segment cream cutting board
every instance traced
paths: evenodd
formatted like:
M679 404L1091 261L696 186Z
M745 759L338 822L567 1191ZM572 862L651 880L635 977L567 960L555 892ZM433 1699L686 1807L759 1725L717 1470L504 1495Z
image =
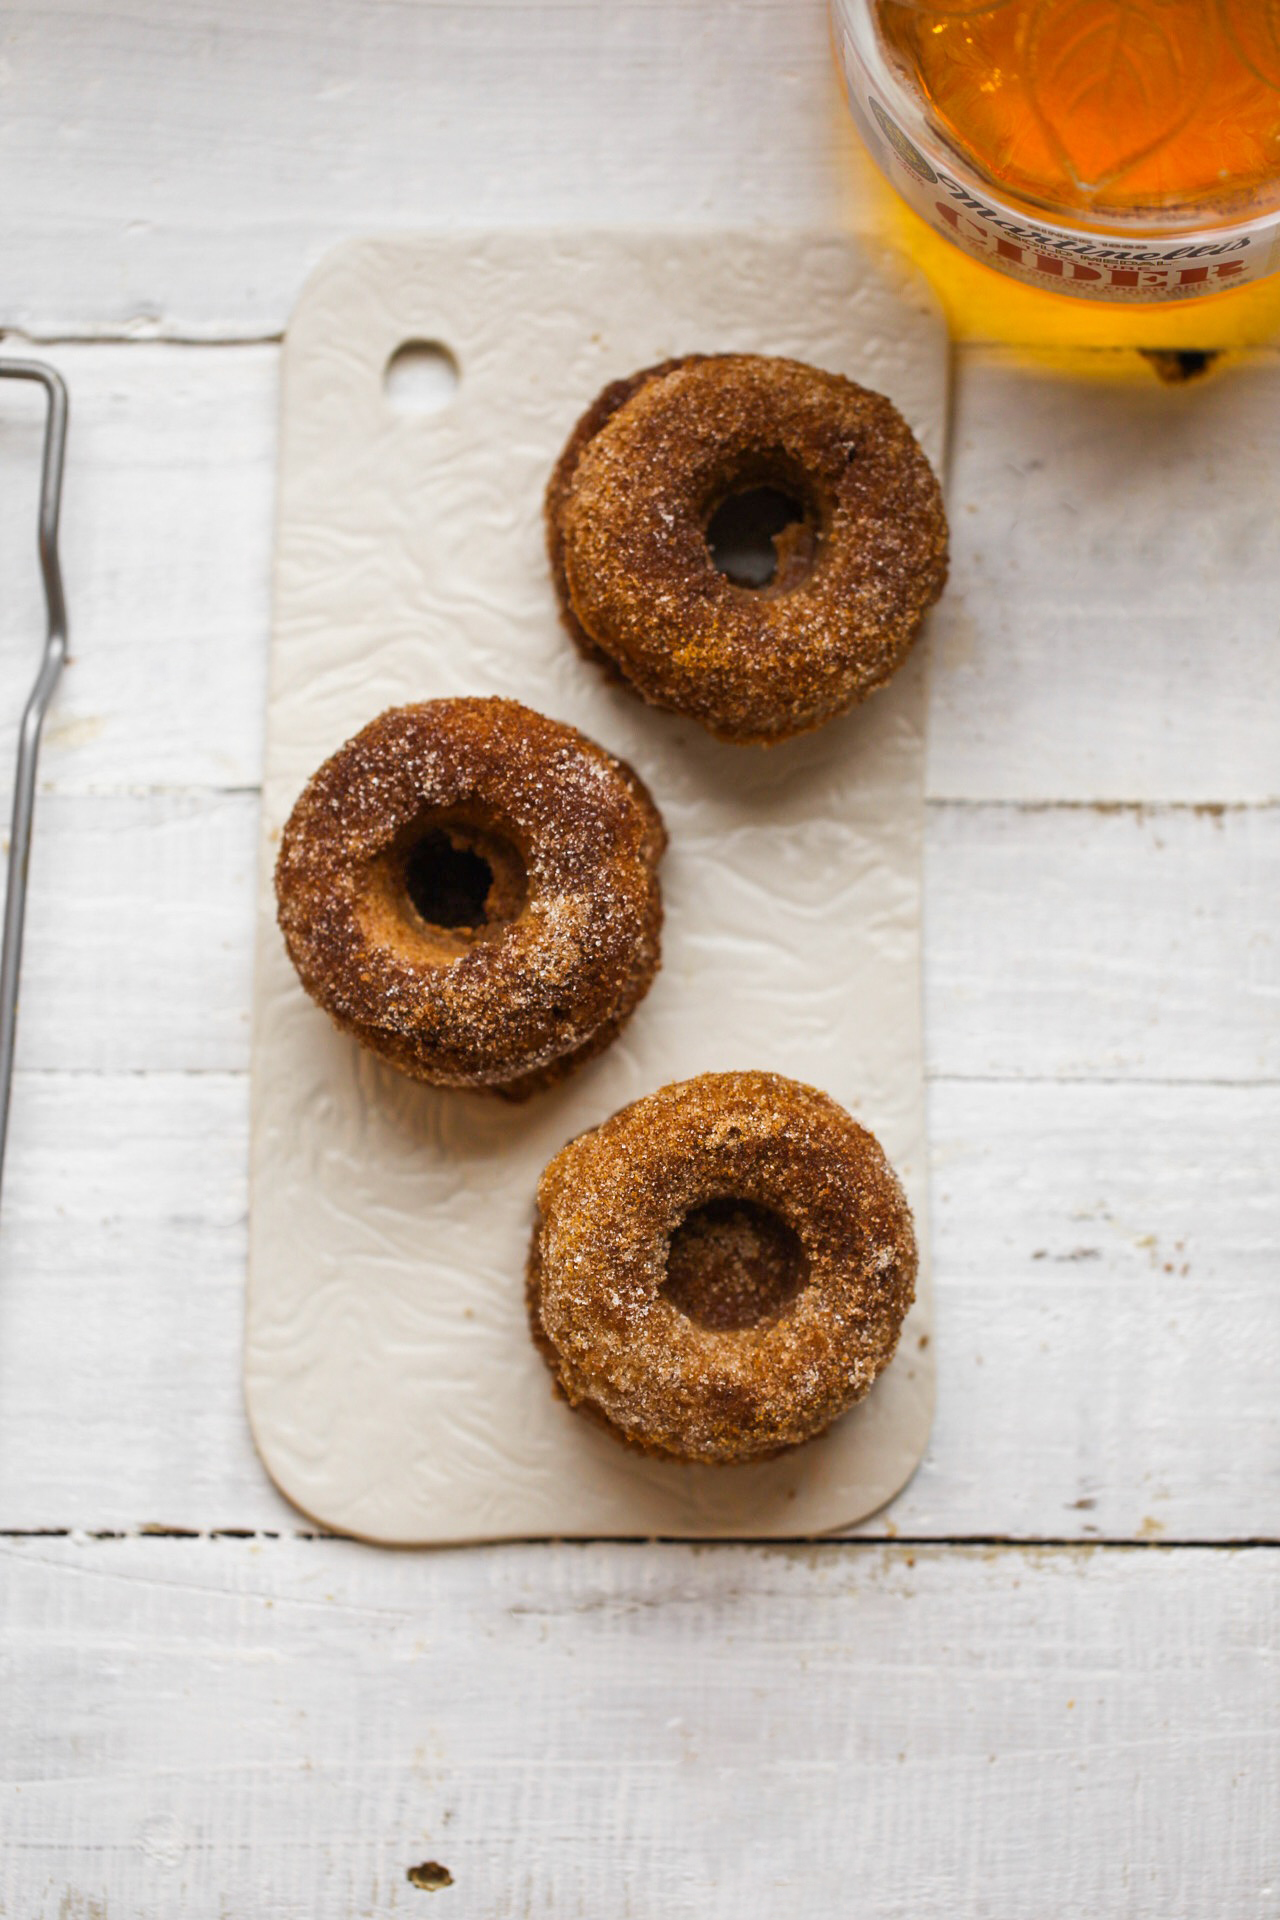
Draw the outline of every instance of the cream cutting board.
M850 1527L893 1497L925 1447L933 1400L920 976L924 652L861 710L815 735L768 751L715 744L694 725L651 711L584 663L562 632L544 557L541 502L547 473L574 421L605 381L683 351L749 350L791 355L847 374L892 396L940 468L947 416L948 350L943 321L923 283L902 265L843 235L521 233L356 241L331 254L307 285L286 338L252 1063L252 1165L246 1387L256 1444L281 1491L322 1524L378 1542L425 1544L543 1536L798 1536ZM666 816L664 968L620 1042L560 1088L523 1106L419 1087L367 1057L302 994L276 930L270 877L282 824L310 772L365 721L391 704L459 693L504 693L578 726L641 770ZM761 1467L677 1468L633 1455L558 1402L526 1332L523 1275L537 1174L562 1143L645 1091L703 1070L768 1067L823 1086L879 1135L911 1194L924 1255L919 1292L896 1359L864 1403L815 1444ZM453 398L429 414L398 411L383 383L392 354L412 340L442 343L461 373Z

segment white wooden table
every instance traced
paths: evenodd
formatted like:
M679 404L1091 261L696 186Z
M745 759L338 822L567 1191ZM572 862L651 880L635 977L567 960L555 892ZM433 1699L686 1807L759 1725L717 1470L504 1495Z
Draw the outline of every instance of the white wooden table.
M1276 1401L1280 1324L1280 355L1258 352L1197 387L1166 391L1121 353L1069 367L977 345L958 354L953 470L954 584L934 623L926 982L942 1399L926 1464L858 1542L791 1549L549 1546L395 1556L315 1536L273 1492L252 1454L240 1398L252 869L266 642L278 336L307 268L340 235L438 224L823 222L847 219L860 177L829 66L820 0L11 0L0 18L0 321L64 370L74 396L64 538L75 651L43 759L11 1163L0 1226L0 1911L16 1920L335 1920L440 1911L467 1920L779 1920L788 1915L1248 1918L1280 1912L1280 1438ZM0 714L17 715L41 631L33 543L37 401L7 388L0 404ZM406 1874L437 1861L454 1883L428 1894Z

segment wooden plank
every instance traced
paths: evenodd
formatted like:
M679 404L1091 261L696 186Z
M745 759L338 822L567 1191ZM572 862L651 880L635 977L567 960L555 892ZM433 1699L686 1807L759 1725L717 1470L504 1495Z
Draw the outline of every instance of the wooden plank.
M324 1542L43 1541L6 1544L0 1561L6 1640L14 1676L6 1692L1 1899L22 1920L270 1915L273 1920L347 1920L423 1910L406 1870L431 1860L453 1876L439 1909L472 1920L546 1912L562 1920L772 1920L781 1912L859 1913L877 1920L1023 1920L1029 1911L1075 1920L1120 1910L1138 1920L1253 1920L1276 1911L1273 1817L1280 1776L1277 1745L1280 1555L1273 1551L990 1552L851 1546L813 1550L569 1548L396 1556Z
M932 1089L933 1197L940 1400L927 1460L902 1496L869 1530L918 1537L1280 1539L1280 1431L1273 1387L1280 1358L1280 1287L1273 1250L1280 1239L1280 1089L950 1082ZM306 1527L272 1491L251 1450L239 1387L245 1251L247 1091L239 1075L20 1075L0 1244L0 1527Z
M1274 903L1280 891L1280 809L1045 808L933 806L926 839L926 1014L929 1063L938 1076L1274 1080L1280 1070L1280 959Z
M931 1090L931 1198L936 1252L939 1407L927 1460L887 1519L905 1534L981 1533L1122 1538L1280 1538L1280 1416L1274 1386L1280 1364L1280 1200L1273 1175L1280 1143L1280 1089L941 1082Z
M301 1525L270 1487L252 1451L239 1383L246 1248L248 1089L244 1078L218 1075L18 1075L0 1241L0 1452L0 1526L99 1525Z
M1203 385L1175 391L1123 377L1133 357L1100 355L1062 364L969 349L959 357L953 477L954 577L934 620L929 788L936 798L1031 800L1257 801L1275 798L1280 751L1280 678L1271 536L1280 508L1265 422L1280 408L1280 356L1254 354ZM62 791L156 785L247 786L259 780L274 474L277 349L265 346L211 350L94 344L48 350L72 386L73 418L63 533L76 660L59 693L42 762L42 781ZM43 625L33 538L41 418L36 396L7 388L0 411L0 566L0 777L7 779L9 726L25 694Z
M1280 500L1271 426L1280 406L1280 355L1243 356L1215 378L1177 388L1159 387L1132 354L1091 353L1035 359L1012 352L969 350L961 357L952 448L953 572L936 616L929 781L938 798L1241 801L1272 800L1280 789L1280 687L1275 542Z
M71 411L61 542L70 615L72 658L51 714L41 760L41 783L64 791L145 786L246 786L260 779L274 473L277 350L272 347L199 352L179 347L82 347L47 351L70 385ZM35 550L35 518L43 421L38 395L6 382L0 401L0 571L6 588L0 610L0 773L8 786L13 728L35 670L45 626Z
M22 266L6 278L3 323L57 333L111 332L256 336L279 331L308 270L335 239L368 232L501 224L817 224L838 219L854 136L834 79L823 9L767 0L707 8L703 0L645 0L623 7L571 0L544 6L452 0L372 7L336 0L318 13L309 0L190 2L181 9L82 7L69 0L16 0L5 10L6 112L0 122L0 167L8 184L5 258Z
M1273 901L1280 895L1280 810L1106 809L937 806L930 808L926 849L926 1008L929 1061L934 1076L1266 1081L1280 1077L1279 968ZM257 795L160 793L43 796L38 811L19 1060L32 1070L239 1070L246 1066Z
M19 1065L73 1071L217 1070L247 1065L253 905L256 881L256 794L164 793L42 796L37 807L18 1047Z

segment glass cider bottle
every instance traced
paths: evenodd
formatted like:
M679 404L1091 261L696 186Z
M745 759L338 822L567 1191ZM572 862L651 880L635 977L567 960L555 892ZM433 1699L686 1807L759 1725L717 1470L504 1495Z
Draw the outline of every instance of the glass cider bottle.
M835 44L855 119L880 168L903 197L934 229L990 266L1031 285L1092 300L1152 303L1195 299L1260 279L1280 268L1280 0L991 0L830 0Z

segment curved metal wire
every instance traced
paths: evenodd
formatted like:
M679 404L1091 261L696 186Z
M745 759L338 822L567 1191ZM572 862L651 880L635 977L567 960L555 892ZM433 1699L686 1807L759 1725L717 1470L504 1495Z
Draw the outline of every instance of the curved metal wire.
M0 1182L3 1177L14 1057L20 971L38 753L44 719L67 656L67 621L57 542L68 410L67 390L59 374L42 362L0 358L0 378L33 381L44 388L48 401L38 526L38 552L47 610L47 633L43 657L21 721L14 792L0 967Z

